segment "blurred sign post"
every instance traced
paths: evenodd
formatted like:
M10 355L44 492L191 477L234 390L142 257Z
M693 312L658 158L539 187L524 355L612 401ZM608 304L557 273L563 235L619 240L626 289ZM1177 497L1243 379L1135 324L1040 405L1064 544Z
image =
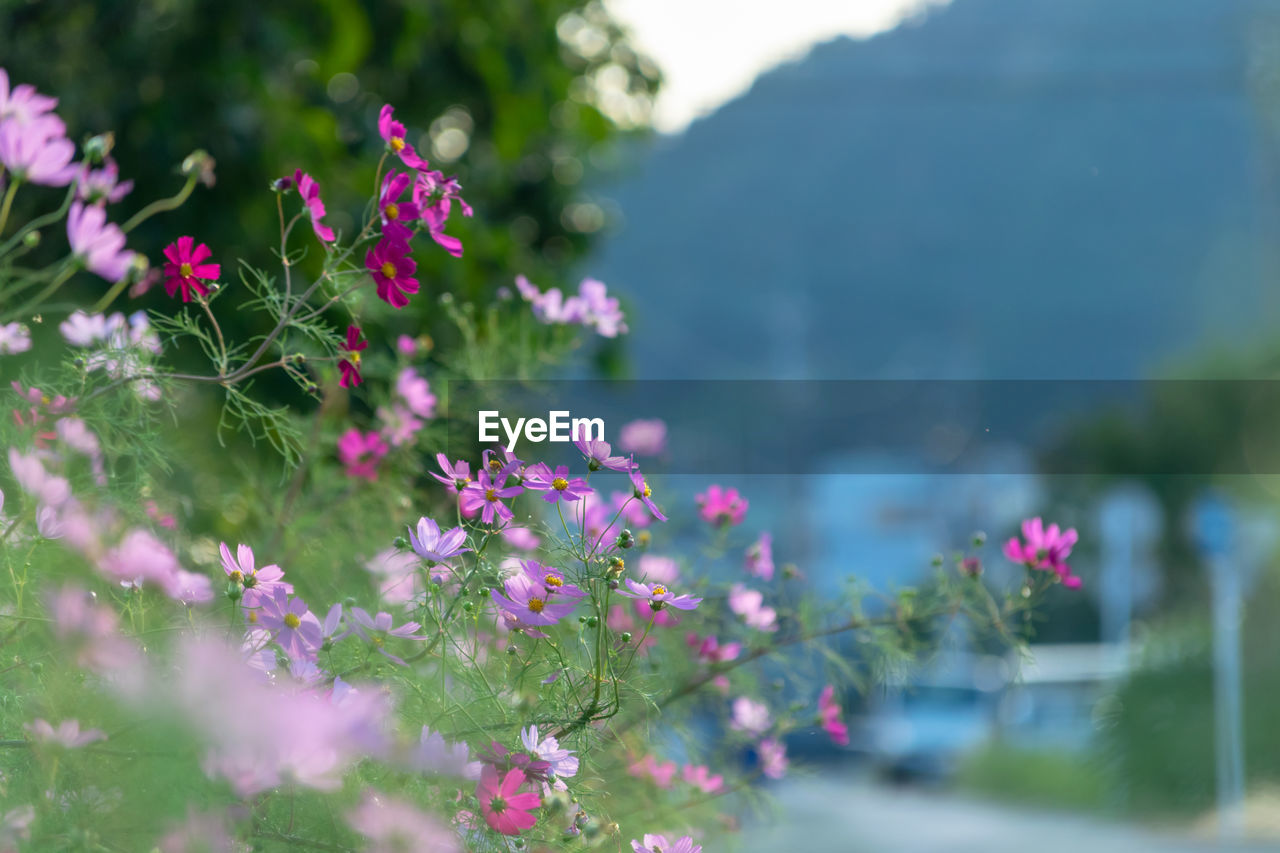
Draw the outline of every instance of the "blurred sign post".
M1192 531L1197 545L1210 566L1214 644L1214 676L1216 773L1219 831L1224 838L1238 838L1244 835L1244 772L1241 656L1242 560L1237 512L1222 494L1210 492L1198 499L1192 510Z

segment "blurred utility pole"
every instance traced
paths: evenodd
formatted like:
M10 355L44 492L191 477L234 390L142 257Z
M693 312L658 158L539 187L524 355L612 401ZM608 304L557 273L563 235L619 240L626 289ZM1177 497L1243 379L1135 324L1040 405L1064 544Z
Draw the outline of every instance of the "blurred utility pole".
M1243 748L1243 710L1241 662L1242 560L1237 512L1221 494L1207 493L1198 500L1192 510L1192 529L1197 544L1210 567L1214 645L1215 744L1219 833L1225 840L1243 837L1245 778Z
M1160 505L1149 492L1136 484L1126 484L1111 490L1100 502L1098 513L1098 528L1101 535L1101 574L1099 586L1100 641L1114 647L1128 666L1133 611L1135 607L1139 569L1146 567L1163 526Z

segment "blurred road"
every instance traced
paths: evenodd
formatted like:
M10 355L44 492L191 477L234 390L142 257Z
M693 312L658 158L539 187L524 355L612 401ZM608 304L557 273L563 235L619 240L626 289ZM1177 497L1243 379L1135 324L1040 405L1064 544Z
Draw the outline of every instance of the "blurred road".
M876 785L859 776L826 776L789 779L774 789L780 808L779 822L769 827L743 827L744 853L782 853L799 849L809 853L1082 853L1199 853L1275 851L1280 847L1274 841L1224 845L1214 840L1181 837L1085 817L973 801L960 795L913 788Z

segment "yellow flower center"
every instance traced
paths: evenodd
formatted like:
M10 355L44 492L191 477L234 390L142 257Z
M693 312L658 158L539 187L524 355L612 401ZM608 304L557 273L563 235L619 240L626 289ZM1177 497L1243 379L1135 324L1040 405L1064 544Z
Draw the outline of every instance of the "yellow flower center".
M495 489L487 489L485 493L485 498L490 502L494 502L498 501Z
M193 274L193 269L191 264L185 262L180 265L179 270L180 275L184 277L191 277Z
M491 471L497 472L501 469L502 463L500 459L494 457L489 460L488 465Z
M392 150L398 153L404 148L406 143L402 137L392 137L389 144Z
M543 611L545 604L542 599L534 597L529 600L528 605L529 610L534 613L539 613Z
M258 621L258 616L256 610L251 610L248 614L248 620L249 624L256 624Z
M668 593L668 590L664 587L660 585L652 587L652 594L656 596L659 595L664 595Z
M558 491L565 491L568 487L568 481L563 478L555 478L552 483L552 487Z
M390 261L387 261L381 266L380 271L383 276L387 278L395 278L397 270L395 264Z
M361 362L361 356L359 352L351 352L350 359L354 365L358 367Z
M652 491L650 487L648 486L647 481L644 481L643 486L643 497L647 498L651 497Z
M551 587L561 587L565 584L561 577L553 575L547 575L544 581L545 585Z
M239 583L243 581L243 576L242 571L236 570L230 573L229 578L231 581Z
M301 620L295 613L289 613L284 616L283 622L285 626L291 629L299 628Z
M399 213L398 207L394 202L386 206L384 210L387 219L392 220L397 220Z

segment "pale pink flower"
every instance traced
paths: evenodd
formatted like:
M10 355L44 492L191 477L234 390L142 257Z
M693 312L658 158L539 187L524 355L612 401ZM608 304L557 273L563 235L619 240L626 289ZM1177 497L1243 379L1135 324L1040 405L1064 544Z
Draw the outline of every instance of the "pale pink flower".
M60 746L67 749L78 748L107 738L106 734L99 729L81 730L79 721L75 719L64 720L55 728L44 719L38 718L25 726L33 741L40 744Z
M745 624L757 630L770 632L778 630L776 609L763 605L763 593L735 583L730 589L728 600L730 610L742 618Z
M678 767L674 761L659 761L651 754L643 757L630 765L628 769L629 774L638 778L648 778L658 787L663 789L670 788Z
M623 451L640 456L662 456L666 450L667 427L664 421L657 419L639 419L623 425L618 434L618 445Z
M125 236L117 225L106 222L105 208L94 205L87 206L77 202L72 204L67 221L68 238L74 254L90 271L111 282L118 282L126 276L135 254L125 248Z
M772 738L767 738L760 741L757 747L757 751L762 773L768 778L779 779L784 776L788 767L785 745L779 740Z
M772 719L767 706L763 703L754 701L748 697L740 696L732 703L732 720L730 726L734 731L741 731L754 736L762 735L772 726Z
M683 768L682 776L685 781L707 794L713 794L723 789L724 785L724 778L722 774L711 775L709 768L704 765L687 765Z

